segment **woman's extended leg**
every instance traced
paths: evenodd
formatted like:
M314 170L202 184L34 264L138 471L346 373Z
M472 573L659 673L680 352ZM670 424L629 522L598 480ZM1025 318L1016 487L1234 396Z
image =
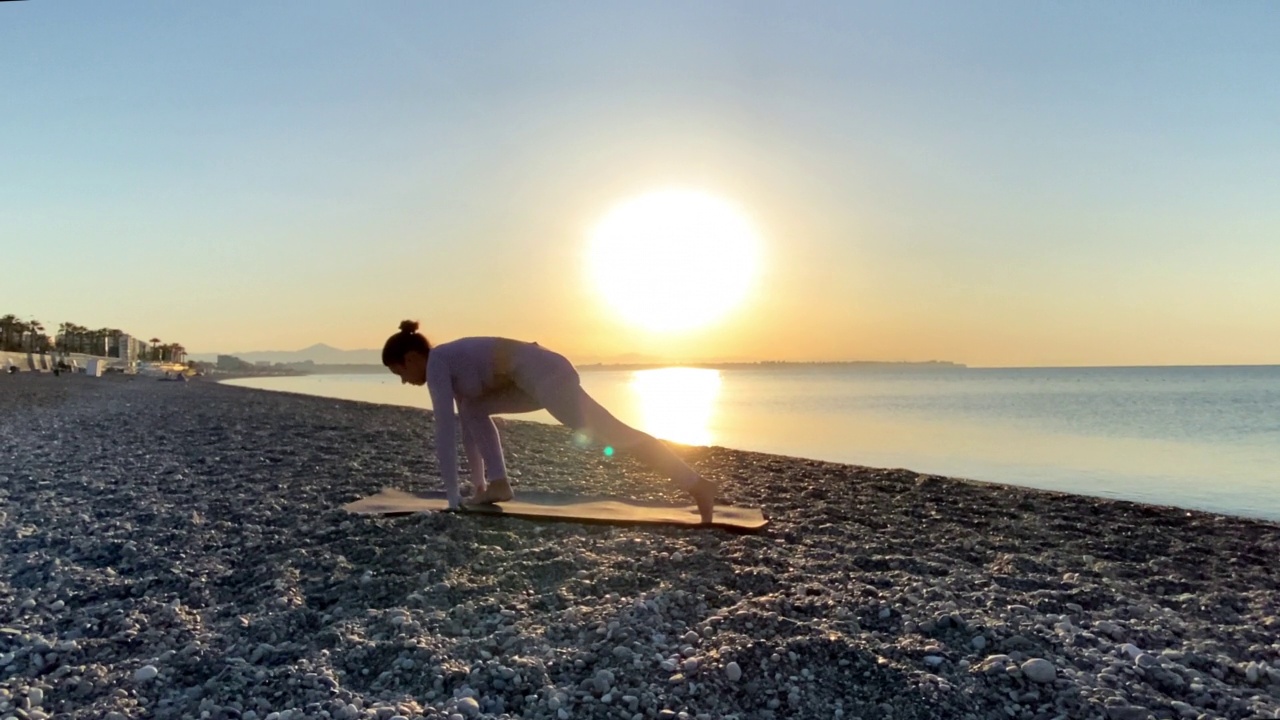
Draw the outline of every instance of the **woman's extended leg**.
M561 374L553 378L545 378L533 390L532 395L560 422L587 435L591 439L632 455L653 469L669 477L696 501L703 523L711 523L716 489L715 484L703 478L677 456L662 442L650 435L626 424L616 418L582 389L575 375Z

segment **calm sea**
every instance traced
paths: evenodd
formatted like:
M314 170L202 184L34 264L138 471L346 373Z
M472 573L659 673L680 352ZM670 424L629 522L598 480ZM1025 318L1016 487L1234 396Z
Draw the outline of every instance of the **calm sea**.
M786 366L725 369L591 370L582 372L583 388L621 419L666 439L880 467L899 467L930 473L1280 520L1280 366L1242 367L1082 368L1061 369L863 368L852 366ZM326 375L235 380L236 385L409 406L430 407L427 390L403 385L389 375ZM516 417L553 423L541 412Z

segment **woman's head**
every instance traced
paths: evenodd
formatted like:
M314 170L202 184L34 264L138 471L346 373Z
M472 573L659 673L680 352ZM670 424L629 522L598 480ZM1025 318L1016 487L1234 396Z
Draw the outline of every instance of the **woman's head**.
M405 319L400 325L400 331L387 339L382 352L382 363L401 378L403 383L422 385L426 382L426 363L431 347L426 338L418 332L419 322Z

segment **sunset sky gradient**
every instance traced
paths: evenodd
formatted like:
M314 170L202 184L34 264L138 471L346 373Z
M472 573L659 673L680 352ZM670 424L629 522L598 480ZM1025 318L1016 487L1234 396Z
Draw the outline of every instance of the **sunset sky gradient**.
M404 2L114 3L62 0L0 4L0 235L5 291L0 313L115 328L183 343L192 352L293 349L319 342L346 348L378 347L403 317L418 318L432 340L491 333L537 341L584 363L636 354L678 360L946 360L981 365L1280 364L1280 3L879 2L433 3ZM748 299L716 325L679 334L636 330L603 304L586 260L589 229L619 202L662 188L694 188L740 207L762 239L762 270Z

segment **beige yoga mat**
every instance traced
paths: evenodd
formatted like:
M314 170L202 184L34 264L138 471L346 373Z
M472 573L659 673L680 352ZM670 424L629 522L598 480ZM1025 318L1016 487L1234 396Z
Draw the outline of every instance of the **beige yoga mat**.
M695 505L676 506L613 498L594 498L525 491L519 491L515 500L494 505L466 506L462 512L484 515L516 517L527 519L632 525L637 524L659 524L701 526L700 518ZM428 511L442 511L447 509L447 502L443 492L410 493L388 488L379 493L345 505L344 509L351 513L369 515L394 515ZM742 531L756 531L769 524L761 509L717 505L711 527Z

